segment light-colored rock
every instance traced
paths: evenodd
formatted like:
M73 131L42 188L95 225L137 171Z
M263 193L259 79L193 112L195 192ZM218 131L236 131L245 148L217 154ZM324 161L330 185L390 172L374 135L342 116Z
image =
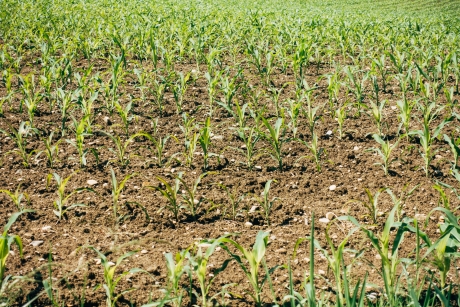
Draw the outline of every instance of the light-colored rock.
M330 191L334 191L337 187L336 185L331 185L329 188Z
M32 245L33 247L37 247L43 244L45 242L40 240L36 240L34 241L33 241L29 244Z
M327 212L329 213L326 213L325 217L330 220L332 220L335 216L336 215L332 212Z
M91 179L87 181L87 184L91 186L96 185L98 182L95 180Z
M319 221L321 223L325 223L326 224L330 222L330 220L326 218L320 218Z
M243 225L248 228L249 228L253 226L254 225L250 222L247 222Z
M258 207L259 206L255 205L254 206L253 205L249 211L249 213L253 213L257 211Z

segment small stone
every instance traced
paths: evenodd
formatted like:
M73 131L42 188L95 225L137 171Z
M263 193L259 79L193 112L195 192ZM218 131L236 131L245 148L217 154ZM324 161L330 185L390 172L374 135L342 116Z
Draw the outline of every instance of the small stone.
M115 263L113 262L108 262L107 264L111 267L115 265Z
M112 123L110 119L111 118L107 116L106 115L103 119L107 126L108 124L109 126L113 124Z
M287 252L288 251L284 248L279 248L281 249L276 250L276 252L282 254L286 254Z
M424 214L415 214L414 218L418 221L422 221L426 220L426 215Z
M327 214L326 212L326 217L327 219L332 220L334 218L335 214L332 212L328 212Z
M326 224L330 222L330 220L326 218L320 218L319 221L321 223L325 223Z
M262 167L260 166L255 166L255 168L256 170L261 171L262 169Z
M253 226L254 225L250 222L247 222L243 225L248 228L249 228Z
M358 146L354 146L353 150L355 151L359 151L359 147Z
M327 274L326 273L324 270L318 270L318 274L323 275L323 276Z
M108 187L108 183L104 183L103 186L105 188L107 188Z
M92 186L97 184L98 182L95 180L90 179L90 180L87 181L87 184Z
M326 133L326 135L330 136L330 134L331 136L333 132L332 131L332 130L328 130Z
M44 242L45 241L37 240L35 241L33 241L29 244L32 245L33 247L37 247L43 244Z
M381 260L382 259L380 255L378 254L376 254L375 257L376 259Z
M392 106L390 107L392 110L396 110L398 108L396 106Z
M101 264L101 259L97 258L94 259L94 260L97 265Z
M270 238L271 242L272 241L276 240L276 236L275 235L271 235Z
M337 187L336 185L331 185L329 188L330 191L334 191Z
M50 231L51 230L51 226L47 225L49 226L46 226L42 227L42 231Z
M249 213L253 213L257 210L258 206L254 205L255 206L252 206L249 212Z

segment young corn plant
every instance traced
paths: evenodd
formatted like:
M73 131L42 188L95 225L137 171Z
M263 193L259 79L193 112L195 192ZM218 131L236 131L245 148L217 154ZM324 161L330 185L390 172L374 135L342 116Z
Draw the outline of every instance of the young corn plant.
M274 180L268 180L265 185L265 187L260 197L255 195L255 199L259 204L263 211L262 213L263 213L265 220L268 226L270 226L270 217L272 209L275 203L280 198L275 197L270 200L269 195L270 188L272 182L277 182Z
M452 120L452 118L448 118L442 122L435 128L433 132L429 129L429 123L425 122L423 124L423 130L410 131L408 135L415 135L419 136L422 149L420 152L424 160L424 168L426 177L430 176L429 175L429 167L434 156L436 151L432 151L432 146L433 140L437 138L440 134L444 126Z
M66 123L72 110L76 105L74 101L74 97L72 92L70 91L64 92L64 90L60 88L58 88L56 92L58 100L57 104L61 114L61 136L63 137L65 136L67 127L66 128Z
M271 147L269 150L270 157L278 163L278 168L281 172L283 169L283 157L282 146L288 140L284 137L286 129L284 123L284 119L279 117L273 126L266 118L262 117L261 118L264 126L268 129L269 133L260 132L269 143L270 143Z
M398 291L400 287L400 276L398 273L398 267L401 262L401 258L399 256L399 248L404 240L404 234L407 229L395 222L395 215L398 207L394 206L387 218L382 232L379 236L361 224L354 218L349 216L343 218L351 222L361 230L369 240L372 246L380 257L380 268L374 267L383 278L385 294L390 306L396 306L398 299ZM392 243L391 240L393 236L390 231L395 228L397 229L396 235L395 235Z
M128 147L135 139L145 135L142 133L137 133L130 136L127 140L123 142L120 137L121 136L114 136L111 134L107 132L103 131L98 132L108 137L112 140L114 147L115 148L109 148L110 151L115 154L117 158L116 159L120 166L124 168L125 167L130 163L131 155L127 154L127 149Z
M347 113L346 106L343 106L336 109L335 114L338 125L339 139L341 140L343 138L344 132L343 125L344 123L347 118Z
M243 201L246 195L244 194L243 194L238 197L235 190L234 191L230 191L230 189L226 186L222 184L217 184L226 192L228 200L230 204L230 215L231 219L235 221L238 215L242 210L240 207L241 202ZM225 210L222 216L226 216L226 214L227 210Z
M121 119L123 123L123 126L126 136L129 136L129 127L134 117L134 115L130 114L132 111L132 103L131 101L127 103L125 107L122 107L118 100L115 104L115 108Z
M156 157L158 167L163 167L163 165L168 164L172 157L173 158L174 158L174 154L169 160L167 158L166 160L164 153L166 145L169 139L171 138L178 142L177 138L173 135L169 135L162 138L162 137L155 138L153 135L146 132L140 132L139 135L140 136L147 138L153 145Z
M211 76L209 72L205 72L205 80L206 78L208 84L207 89L208 94L209 98L209 111L208 116L212 116L214 112L214 104L216 96L217 91L217 87L219 83L220 72L215 75L216 76Z
M212 274L207 274L209 259L216 249L217 247L221 246L224 241L225 237L220 238L209 242L204 242L198 245L196 251L192 251L188 256L191 272L194 273L198 281L199 286L201 294L198 294L195 290L195 296L199 299L201 298L201 307L213 306L213 302L216 296L209 298L209 291L212 285L214 280L219 273L225 270L227 266L231 259L225 260L220 268L214 270ZM202 248L206 248L206 251L203 252ZM208 276L212 276L208 279Z
M198 143L199 143L202 150L203 150L203 154L204 164L203 169L205 172L208 168L208 162L209 158L214 156L218 158L218 160L220 159L219 155L214 153L209 152L209 151L211 144L211 124L210 117L208 117L205 122L204 126L200 131L198 139Z
M21 87L24 97L21 103L21 109L24 104L26 107L31 127L35 126L34 125L34 119L35 115L38 111L39 104L43 98L43 95L37 90L34 79L34 75L30 74L25 77L19 77L21 80Z
M375 141L379 144L381 148L371 148L368 150L376 152L381 158L383 162L381 163L375 163L375 165L380 165L384 171L385 176L387 176L389 172L389 168L390 164L396 159L391 159L391 154L394 149L398 146L399 140L397 140L394 144L390 144L388 140L384 141L378 134L373 134L373 137Z
M374 193L374 195L372 195L371 191L367 188L365 188L365 191L367 198L366 200L352 200L349 202L356 202L362 204L369 212L369 217L373 220L371 221L376 225L379 214L378 207L378 201L379 197L382 192L387 190L387 188L381 188Z
M186 274L190 275L190 268L186 261L189 257L189 249L178 252L174 255L171 253L166 253L165 256L166 260L167 276L167 287L164 291L166 295L172 295L172 299L171 302L174 307L178 307L182 306L184 296L184 292L180 284L182 275Z
M65 217L67 212L78 207L86 207L86 205L79 203L68 205L69 199L74 195L81 192L85 191L96 192L92 189L88 188L77 188L69 193L66 192L68 182L72 176L76 174L75 172L65 178L61 178L57 173L49 174L47 177L47 187L49 187L51 179L54 178L56 185L57 191L56 189L57 198L53 201L54 208L53 212L58 218L60 222L64 216Z
M45 153L47 159L47 163L48 167L53 168L54 168L56 162L58 162L59 146L59 145L62 141L62 139L60 139L53 144L53 140L54 132L50 132L52 133L47 137L49 138L44 138L43 141L45 146L45 150L39 151L36 156L35 159L39 159L37 158L43 153Z
M14 192L7 190L0 190L0 194L4 194L8 196L16 207L18 211L18 212L22 213L26 210L26 206L30 206L30 199L29 195L25 192L21 192L21 185L20 183ZM26 205L23 204L23 200L25 200Z
M267 232L260 231L257 236L254 244L252 250L248 250L232 239L226 238L222 238L222 248L226 250L232 258L236 261L243 271L252 287L253 293L249 293L258 307L262 306L262 291L265 284L270 277L270 275L277 267L268 270L264 259L268 242L269 233ZM261 265L265 268L265 275L261 280L259 272ZM241 256L231 251L228 245L235 247L241 254Z
M260 140L260 135L256 132L254 127L250 128L241 128L237 130L238 135L241 140L243 140L244 144L241 148L233 147L228 147L235 150L239 152L246 157L246 165L249 169L253 169L254 160L260 156L255 148L256 143Z
M411 114L412 110L416 104L416 102L410 102L407 100L397 100L397 105L399 109L399 115L398 115L400 122L400 124L398 128L398 135L400 132L403 126L407 137L409 135L410 129L410 123L412 115Z
M79 162L81 167L86 167L87 163L86 157L88 153L92 153L95 158L98 164L99 156L97 150L93 148L85 148L84 141L86 137L92 135L91 133L88 133L88 121L87 123L88 114L78 122L74 118L75 139L66 139L66 142L75 147L78 153L79 157Z
M458 140L456 141L451 139L448 135L444 134L443 137L445 141L449 144L451 151L453 155L452 167L453 169L457 169L458 167L458 160L460 153L460 149L458 145Z
M179 73L179 77L178 79L172 87L172 89L176 106L176 113L178 114L182 113L183 101L186 92L188 87L188 83L190 78L191 73L189 73L185 75L181 72Z
M181 179L183 175L183 172L180 172L174 181L173 185L171 185L163 178L156 176L157 180L159 180L161 184L165 188L152 186L147 186L147 188L155 190L161 193L161 194L167 202L167 204L159 209L158 212L159 213L165 209L169 210L173 215L175 222L179 224L179 216L181 209L185 209L181 202L179 198L180 191Z
M297 101L291 100L290 99L287 101L289 106L286 110L287 114L289 115L290 119L289 125L294 138L296 138L298 128L297 125L299 116L301 112L303 106L303 102L301 100L296 102Z
M375 104L372 100L369 102L371 106L370 108L371 112L371 117L376 125L378 135L381 136L383 135L382 130L382 125L384 122L384 117L383 110L385 106L387 100L383 100L380 104L376 103Z
M117 306L117 302L123 294L124 295L137 289L133 288L129 288L117 292L117 286L121 279L129 274L134 274L139 272L143 272L143 270L136 268L131 269L123 272L117 276L115 274L117 269L124 260L128 258L137 253L137 251L131 251L124 254L117 259L115 264L109 261L105 255L94 247L88 247L96 253L101 261L101 265L103 266L103 274L104 282L102 286L104 288L106 295L106 303L107 307L113 307ZM98 285L99 288L101 285Z
M113 220L113 221L115 225L119 223L125 217L122 215L120 215L119 211L120 207L119 204L119 198L127 182L127 181L133 177L139 175L136 173L128 174L118 183L114 170L111 167L111 171L112 197ZM135 203L138 205L140 204Z
M5 153L5 155L11 154L15 154L22 158L22 163L24 167L29 168L31 164L31 159L32 155L37 151L35 150L29 150L26 148L27 144L27 138L32 132L37 133L39 132L36 129L31 127L27 122L21 122L18 129L14 128L15 127L10 126L11 133L4 130L0 129L0 131L9 137L15 142L16 148L12 150Z
M22 213L31 212L33 210L25 210L22 212L17 212L11 215L6 225L4 226L2 235L0 237L0 293L6 291L9 280L11 277L10 275L6 276L5 275L6 266L8 257L11 252L11 248L12 244L17 245L19 252L20 257L23 258L23 246L21 238L17 235L13 235L8 233L12 225L18 218Z
M311 156L303 156L296 160L298 161L302 159L308 158L312 158L316 164L316 168L318 172L321 172L321 163L320 158L324 151L324 149L318 147L318 138L317 134L313 131L312 139L310 143L307 142L301 139L297 139L300 143L304 145L310 150Z
M197 189L201 182L202 178L207 175L207 173L200 174L194 182L192 186L189 186L182 177L176 177L182 184L186 192L181 194L185 204L183 207L187 209L193 219L196 220L198 214L202 203L205 199L202 197L197 198Z
M344 71L347 77L349 82L346 84L351 91L355 94L358 118L361 113L361 107L362 107L365 95L365 84L369 76L368 72L359 71L358 69L354 68L350 68L350 66L344 67Z
M321 245L316 239L313 243L316 249L318 249L323 255L328 263L328 267L332 270L336 284L336 290L337 306L345 306L344 287L343 282L348 278L342 270L343 266L344 252L351 252L355 254L358 252L347 249L346 248L349 238L360 228L358 227L352 228L349 232L347 236L342 240L338 246L335 245L329 234L330 228L333 224L329 223L325 231L325 235L326 239L330 252L321 246Z
M317 113L320 108L320 106L313 107L312 104L311 94L311 90L309 90L309 91L306 95L307 101L306 108L303 108L302 111L307 120L310 133L313 137L316 122L320 119L320 117Z

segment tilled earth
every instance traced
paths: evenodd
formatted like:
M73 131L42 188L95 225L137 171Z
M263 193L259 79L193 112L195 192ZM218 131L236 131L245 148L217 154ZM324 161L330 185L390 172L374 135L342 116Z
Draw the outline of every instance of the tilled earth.
M64 140L59 144L59 161L53 169L48 168L44 153L28 168L24 168L20 158L14 154L5 154L16 148L14 142L4 134L0 135L1 168L0 189L14 191L18 186L31 197L29 208L35 212L22 215L9 231L23 239L24 253L22 260L15 246L8 260L6 274L26 277L17 281L11 296L19 306L39 295L33 304L44 307L51 304L44 292L42 281L49 277L49 264L51 258L53 278L58 300L71 307L84 301L85 306L105 306L105 290L96 286L103 282L103 268L91 246L105 253L110 261L116 262L117 257L128 251L137 250L136 254L123 262L117 273L140 267L146 272L126 276L116 289L136 288L119 299L121 304L141 305L161 297L167 276L164 253L175 253L192 246L201 240L216 238L229 233L234 234L234 239L247 248L251 247L259 231L270 231L267 259L268 267L291 263L296 286L300 289L303 278L309 267L309 245L306 241L300 245L296 258L291 258L296 240L309 236L313 213L315 217L315 235L323 247L327 246L324 219L350 214L363 224L372 224L367 208L356 200L366 200L365 187L374 193L380 188L388 186L398 197L418 185L413 194L404 201L401 215L429 220L425 230L434 240L440 216L436 213L428 219L429 211L438 206L439 196L433 186L438 180L453 186L458 185L449 173L452 155L447 144L436 139L434 147L437 151L430 178L425 177L417 138L402 138L393 156L388 177L377 164L381 160L370 148L378 146L372 137L377 128L364 109L359 117L356 110L350 107L344 126L344 139L338 139L337 122L328 112L327 80L318 78L332 69L322 66L319 72L314 67L307 72L308 84L317 86L313 93L314 105L322 105L315 129L319 136L319 145L323 150L320 173L310 157L298 159L311 154L305 146L293 140L288 128L283 149L285 170L276 170L277 163L265 154L257 158L253 169L248 169L241 154L232 147L239 148L244 144L235 133L236 121L224 110L218 107L212 117L212 139L211 152L221 155L221 160L211 157L208 172L198 187L197 196L201 201L196 219L183 208L178 223L167 209L159 210L168 204L160 193L149 187L159 186L158 175L171 184L181 171L189 185L202 174L203 160L199 146L191 168L185 167L179 154L183 151L182 116L175 113L173 95L169 89L165 95L166 112L161 118L154 103L143 104L133 75L128 73L120 89L122 106L131 100L135 117L130 125L130 134L142 131L153 132L154 119L158 119L157 136L175 135L166 143L165 156L170 162L159 168L151 142L139 137L128 146L129 166L120 168L112 151L113 141L97 131L103 130L126 139L119 116L102 109L103 98L101 93L95 104L93 126L94 134L85 138L85 145L99 151L99 163L89 154L87 167L80 168L76 150ZM231 262L225 271L219 273L209 294L215 295L225 284L233 284L227 290L234 295L224 295L222 299L234 306L254 305L249 295L250 286L236 262ZM368 262L377 263L376 253L360 232L354 232L349 241L348 248L365 250L362 258L356 259L346 256L346 261L356 263L351 272L355 282L369 271L369 281L381 287L381 279ZM34 122L41 135L27 137L27 150L44 150L42 138L55 131L55 141L60 135L60 115L58 110L51 112L43 100ZM206 119L208 101L207 84L201 72L199 78L188 86L183 109L199 123ZM54 179L46 180L53 172L64 178L72 174L66 191L86 187L94 190L79 193L69 199L69 204L82 203L86 205L69 211L61 221L53 212L53 202L57 197ZM399 124L396 102L402 96L396 84L390 84L386 93L381 92L381 100L386 99L384 132L394 143ZM113 221L111 168L120 182L126 175L135 174L127 182L119 201L119 214L126 216L118 224ZM0 119L0 129L9 131L9 125L16 127L28 119L27 114L18 112L20 97L18 93L11 108L5 106L5 116ZM332 273L318 251L315 255L318 288L332 294ZM266 87L249 67L243 73L246 82L266 94L261 96L259 104L269 106L267 115L276 116ZM289 81L280 98L281 103L294 96L294 75L277 72L270 78L277 89ZM273 180L269 194L274 203L268 226L257 202L268 180ZM287 295L288 272L280 267L272 276L277 301ZM378 202L379 216L375 231L380 232L393 203L389 195L383 191ZM337 244L346 237L351 228L348 223L331 221L330 235ZM0 194L1 219L4 224L17 209L5 194ZM236 217L232 219L229 199L222 185L226 186L237 198L243 195ZM209 274L230 256L222 249L218 249L211 257ZM306 119L300 116L298 137L307 141L311 139ZM401 255L409 255L414 249L414 237L407 234ZM414 109L412 129L419 129L420 112ZM196 65L176 64L176 71L190 72ZM442 131L447 134L452 132L459 122L456 118ZM459 205L455 195L448 191L452 209ZM238 93L237 98L241 104L251 101L249 96ZM274 301L267 285L264 289L265 302ZM353 101L355 97L341 93L340 101ZM269 148L268 142L262 139L255 148ZM149 219L134 202L140 203L148 211ZM103 62L95 64L95 70L105 71ZM64 139L75 138L70 127ZM254 120L248 115L248 126L254 126ZM89 63L75 63L82 70ZM79 119L80 113L76 108L72 113ZM0 96L7 91L0 84ZM366 101L372 95L366 92Z

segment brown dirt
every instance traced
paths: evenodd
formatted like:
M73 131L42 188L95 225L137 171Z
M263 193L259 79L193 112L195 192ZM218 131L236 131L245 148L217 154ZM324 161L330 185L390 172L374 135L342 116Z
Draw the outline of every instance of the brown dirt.
M54 169L48 168L43 157L29 169L23 167L18 155L5 155L0 170L0 189L14 190L19 183L29 195L34 213L22 215L10 231L20 235L24 244L24 258L20 259L16 249L8 260L7 274L31 277L18 283L15 294L18 306L44 290L39 281L48 277L47 263L50 252L53 260L53 277L58 280L59 298L69 306L75 306L84 290L87 306L105 305L105 290L95 287L103 281L102 266L95 261L97 255L86 247L91 246L109 254L108 258L114 262L119 255L131 250L142 250L124 262L120 271L138 267L150 273L138 273L122 280L118 289L133 287L138 289L123 296L122 305L130 302L137 306L147 302L150 294L153 299L161 297L160 289L165 286L166 271L164 253L180 251L203 239L216 237L235 232L237 241L248 248L253 244L258 230L270 231L270 241L267 253L267 266L287 264L297 239L309 235L312 212L318 220L331 211L338 216L348 213L364 224L372 224L363 205L349 200L365 200L364 187L374 192L381 187L390 187L398 196L406 184L419 187L404 205L405 215L428 214L438 204L438 194L432 187L436 179L455 186L449 172L451 154L447 145L440 141L434 142L439 154L432 164L436 169L436 177L426 178L421 167L422 161L416 140L410 143L403 139L393 154L398 160L391 164L391 174L387 177L375 162L380 162L378 157L367 149L376 145L371 135L376 129L369 116L354 117L352 109L345 123L346 137L338 140L335 120L324 111L315 128L320 137L319 143L327 155L322 158L322 172L317 172L313 161L306 159L297 162L298 158L309 154L307 148L297 142L288 142L283 147L286 168L282 171L275 170L276 162L265 155L254 162L260 169L249 170L243 163L244 157L234 150L223 150L229 146L240 147L242 143L230 128L236 122L223 110L218 108L212 118L213 136L211 152L225 155L220 164L212 157L209 173L199 186L198 195L206 200L195 221L183 211L177 224L168 211L157 212L166 203L159 193L145 187L160 185L155 176L161 176L171 183L176 174L183 171L186 182L190 183L202 173L202 157L196 154L192 169L175 162L162 168L157 166L148 141L141 138L129 146L128 151L133 156L129 165L123 169L116 163L114 154L107 149L113 146L109 138L94 134L85 139L85 144L98 150L101 160L99 164L89 155L88 167L80 169L76 150L64 141L60 145L59 161ZM135 101L134 111L136 118L130 128L131 134L142 130L152 132L152 118L158 118L158 135L175 135L181 143L170 140L166 147L167 158L182 151L181 115L176 115L172 93L168 91L165 96L166 114L160 118L154 104L145 106ZM56 194L54 182L47 188L47 175L54 172L65 178L76 170L80 170L69 181L68 191L81 187L88 187L87 180L96 180L95 193L83 192L71 198L70 203L83 203L88 205L68 212L66 219L59 221L52 211ZM211 295L228 283L237 283L229 290L242 296L229 298L232 306L252 305L252 299L244 293L250 288L240 268L234 262L216 278ZM139 201L147 210L151 219L147 220L136 205L123 206L119 213L130 215L115 228L113 224L110 173L112 167L119 181L126 175L136 173L126 184L120 203ZM207 104L206 80L201 76L187 91L183 108L199 122L205 121L206 109L197 107ZM266 225L261 213L249 211L256 202L253 196L261 193L266 182L274 179L269 197L277 197L271 216L271 226ZM392 108L400 96L397 84L391 84L388 92L381 95L389 101L385 110L388 136L394 138L398 127L397 110ZM58 111L51 113L43 102L35 119L36 126L46 135L53 131L59 134L60 122ZM320 76L330 71L330 67L321 67L319 74L313 66L307 73L308 84L318 83L314 95L315 105L327 103L327 83ZM120 118L116 114L110 117L110 124L103 121L108 112L100 108L94 115L94 125L98 128L124 137ZM241 212L234 221L224 214L229 208L229 199L217 183L225 184L239 195L245 194ZM16 112L21 95L16 95L12 110L5 106L5 117L0 119L0 128L6 130L27 119L27 114ZM296 258L292 262L295 282L299 283L308 267L309 245L303 242ZM122 102L141 97L133 74L128 74L120 91ZM287 294L287 270L277 269L272 277L278 299ZM355 233L348 247L366 250L364 258L375 262L375 251L363 244L362 235ZM382 284L375 271L359 258L353 273L357 279L369 270L371 282ZM329 291L332 276L325 261L317 254L317 269L326 271L325 279L318 279L318 287ZM17 211L7 196L0 193L1 221L6 224L8 216ZM260 89L266 89L251 67L245 66L244 75L245 81ZM275 72L271 79L277 87L294 80L292 73ZM348 225L337 222L331 231L337 243L346 236ZM15 148L13 141L0 135L1 156ZM379 204L379 211L388 212L393 206L389 196L383 192ZM315 235L325 248L325 225L316 220ZM221 249L211 257L214 269L229 256ZM43 142L39 138L29 137L27 149L44 150ZM299 120L300 138L310 139L305 117ZM280 101L294 97L294 87L291 83L284 91ZM435 237L437 215L429 222L426 232ZM402 254L409 254L414 247L410 237L402 247ZM176 64L176 70L186 72L195 68L194 64ZM51 305L45 295L41 295L33 304L42 306ZM275 115L269 98L262 98L260 103L269 105L269 113ZM456 197L450 193L452 209L459 205ZM269 289L265 286L264 295L268 303L271 296ZM37 247L29 245L35 240L43 240L43 244ZM249 102L249 98L239 93L239 102ZM257 148L267 148L267 141L260 141ZM383 226L385 215L379 218L377 228ZM88 64L83 62L74 64L80 70ZM95 109L103 105L101 92ZM412 128L419 126L416 111ZM458 122L449 124L445 131L451 131ZM104 62L93 70L105 71ZM6 92L4 86L0 85L0 97ZM251 222L254 226L246 227L245 222ZM353 100L353 96L340 98ZM333 130L331 137L325 133ZM251 118L248 125L255 125ZM331 192L330 185L337 185Z

